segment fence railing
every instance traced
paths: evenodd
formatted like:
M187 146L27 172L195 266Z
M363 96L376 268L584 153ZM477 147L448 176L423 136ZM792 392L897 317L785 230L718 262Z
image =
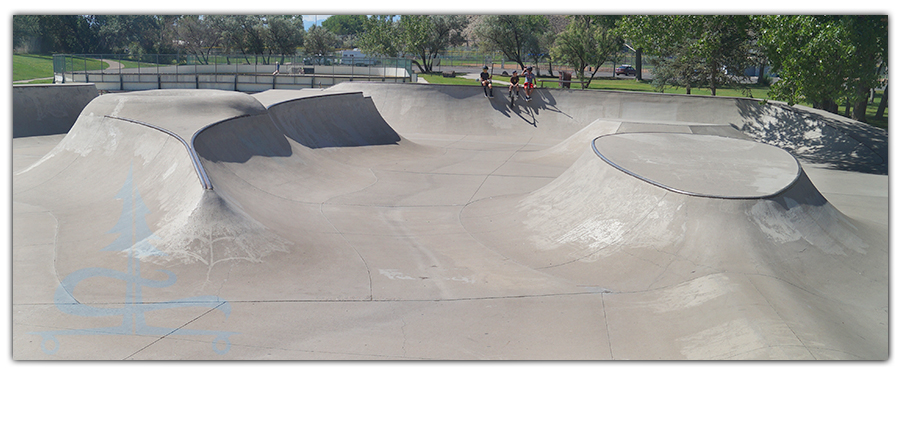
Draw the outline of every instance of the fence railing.
M369 80L399 82L415 82L418 69L410 58L317 56L243 55L214 54L207 56L176 54L149 54L140 56L124 54L54 54L54 81L59 82L95 82L100 90L139 90L155 88L207 87L236 90L257 91L268 88L325 87L347 80ZM486 64L496 73L518 69L520 65L496 53L484 53L473 50L454 50L441 55L435 60L434 71L477 68ZM550 73L556 78L563 71L574 74L574 69L568 65L544 61L534 64L539 75ZM617 65L634 63L634 55L620 54L615 62L611 61L601 66L600 71L611 72ZM645 56L643 70L652 70L650 59Z
M346 58L338 56L314 56L226 55L219 54L202 57L191 55L169 54L149 54L137 56L125 54L55 54L54 59L54 73L68 73L86 71L106 71L112 73L118 73L120 69L134 69L151 72L155 69L177 67L195 67L204 66L216 69L220 67L227 71L229 67L240 66L244 69L261 73L270 72L277 65L304 65L385 66L405 69L412 73L412 63L410 59L383 57Z
M451 70L455 68L468 68L486 66L493 68L495 73L499 71L510 71L520 67L517 63L497 52L493 53L487 53L472 49L452 49L440 54L435 61L434 70ZM535 66L542 72L553 72L555 76L558 71L567 71L572 72L574 68L563 63L550 61L546 56L539 57L539 61L534 61L532 56L528 56L525 65ZM611 70L620 64L635 65L637 60L634 50L626 49L600 66L601 70ZM653 70L652 61L654 57L643 54L642 70Z
M341 81L364 80L407 82L417 80L409 59L380 57L346 58L335 56L248 56L216 55L201 59L195 56L171 55L148 55L142 56L54 54L54 82L93 82L102 90L142 90L156 88L213 88L250 91L257 91L270 88L327 87Z

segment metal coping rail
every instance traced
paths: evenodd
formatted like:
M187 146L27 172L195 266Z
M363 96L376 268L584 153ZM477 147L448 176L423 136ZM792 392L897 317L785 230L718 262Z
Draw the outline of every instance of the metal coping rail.
M799 163L793 155L791 155L797 167L797 172L791 182L781 189L774 193L760 196L727 196L692 192L679 189L663 184L631 171L615 163L602 154L596 146L596 140L613 135L631 134L635 133L613 133L599 136L591 140L591 146L594 153L609 165L631 176L655 186L680 194L696 197L730 200L742 200L765 199L772 198L781 194L793 187L799 181L802 172L802 168ZM676 133L647 132L641 134L678 134Z
M212 191L213 187L202 165L196 152L190 144L177 134L164 128L141 121L109 115L105 115L107 118L129 122L151 128L172 136L181 142L184 146L188 153L195 171L204 189Z

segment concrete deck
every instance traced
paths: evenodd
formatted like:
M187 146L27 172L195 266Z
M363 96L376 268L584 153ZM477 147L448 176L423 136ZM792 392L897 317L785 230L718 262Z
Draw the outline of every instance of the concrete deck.
M13 139L13 357L18 360L276 359L283 360L684 360L757 359L796 360L884 360L888 358L888 220L887 134L880 130L795 107L744 99L540 89L529 102L510 107L503 91L486 100L478 87L344 83L328 90L268 91L253 95L221 91L153 91L102 95L88 103L68 133Z

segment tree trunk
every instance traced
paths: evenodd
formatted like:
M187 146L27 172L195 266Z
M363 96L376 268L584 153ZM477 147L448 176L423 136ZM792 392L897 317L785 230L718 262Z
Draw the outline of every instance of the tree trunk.
M590 77L585 81L583 79L582 87L583 89L587 89L594 78L599 69L599 65L597 68L593 68L593 71Z
M887 107L888 97L888 89L886 84L884 89L879 106L875 115L876 119L880 120L884 119L884 112Z
M759 68L757 83L758 85L762 85L767 84L768 81L764 75L766 64L763 62L758 66Z
M826 99L813 104L813 108L821 109L830 113L838 114L839 106L834 100Z
M635 55L635 59L636 79L638 81L642 81L642 48L637 48Z
M867 87L859 86L857 89L857 97L856 102L853 106L853 110L852 119L862 122L866 122L866 111L868 103L868 97L870 89Z

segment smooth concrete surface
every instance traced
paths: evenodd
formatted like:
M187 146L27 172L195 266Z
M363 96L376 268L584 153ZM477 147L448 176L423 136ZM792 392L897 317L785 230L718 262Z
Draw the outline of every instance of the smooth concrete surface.
M740 140L722 137L687 134L650 134L632 133L599 138L594 141L594 148L598 156L611 165L647 182L678 193L716 198L748 199L772 196L786 189L796 181L800 172L799 162L785 151L775 147L748 140Z
M487 100L477 87L345 83L323 91L268 91L253 95L221 91L151 91L103 95L88 103L67 135L13 139L13 358L19 360L484 360L884 360L888 358L887 135L883 131L792 107L742 99L540 89L533 100L510 107L502 92Z

